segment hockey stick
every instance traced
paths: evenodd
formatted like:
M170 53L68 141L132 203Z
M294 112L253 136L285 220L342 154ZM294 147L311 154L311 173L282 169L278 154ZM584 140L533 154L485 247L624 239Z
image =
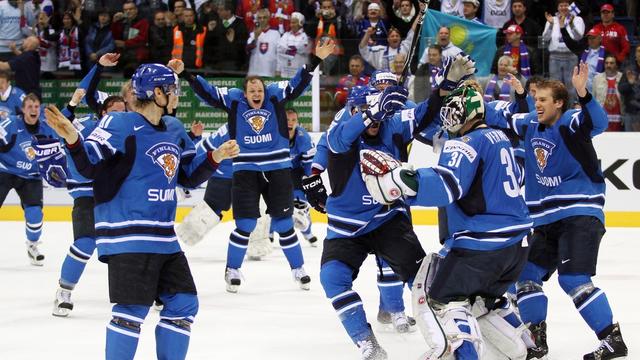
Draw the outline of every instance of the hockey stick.
M408 56L405 61L403 71L399 79L399 84L404 84L409 75L412 73L410 67L419 45L419 40L421 36L421 30L422 26L429 4L431 0L419 0L419 2L425 5L423 10L422 8L418 16L418 20L412 41Z

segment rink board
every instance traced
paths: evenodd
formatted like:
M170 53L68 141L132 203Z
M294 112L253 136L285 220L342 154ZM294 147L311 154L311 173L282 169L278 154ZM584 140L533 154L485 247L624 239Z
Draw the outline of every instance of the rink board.
M633 133L605 133L595 138L594 143L599 156L607 188L607 197L605 206L606 226L627 227L640 227L640 151L637 146L640 141L640 135ZM71 217L72 199L64 189L46 188L44 192L45 196L44 202L45 221L69 221ZM410 162L417 167L433 165L437 162L437 156L430 147L416 142L411 148ZM18 221L23 219L23 214L16 195L12 190L0 211L0 221ZM432 225L437 224L437 214L434 209L420 208L412 208L412 215L415 225ZM194 204L202 198L204 193L204 189L196 189L192 194L191 198L180 201L176 219L179 222ZM326 216L313 211L313 222L326 222ZM227 211L223 220L231 220L231 214ZM312 134L315 139L320 135ZM330 183L325 179L325 184Z

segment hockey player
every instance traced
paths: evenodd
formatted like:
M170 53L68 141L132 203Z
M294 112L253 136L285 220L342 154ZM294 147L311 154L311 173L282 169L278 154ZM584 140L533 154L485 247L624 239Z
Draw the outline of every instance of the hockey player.
M302 186L302 178L311 175L311 167L316 150L315 145L306 130L302 127L298 125L298 112L294 109L289 107L286 112L290 153L292 168L291 174L292 178L294 199L294 210L293 214L294 226L313 247L317 246L317 238L312 234L311 225L310 206L306 199Z
M108 264L110 301L114 303L111 322L107 325L106 359L133 359L137 346L141 325L156 297L160 298L164 305L156 331L156 352L159 359L185 359L188 348L191 324L198 309L196 290L186 258L181 250L173 229L176 207L175 188L177 184L192 188L208 178L222 160L237 155L239 150L234 141L228 142L213 152L196 152L180 121L166 114L177 106L179 85L177 77L171 69L159 64L144 64L137 69L132 79L135 96L134 112L111 112L104 117L88 138L82 139L71 123L54 106L46 109L47 120L60 136L64 138L74 163L80 174L94 181L96 243L100 260Z
M358 164L361 151L365 149L382 150L395 158L401 158L406 151L406 145L412 138L414 129L430 119L429 100L421 103L415 108L395 113L405 105L408 91L400 86L388 86L380 95L368 97L368 109L363 113L358 113L348 119L334 123L327 133L327 143L329 150L328 171L332 192L327 201L328 225L321 263L321 283L352 341L361 349L362 359L387 359L387 354L378 343L367 321L360 297L352 288L352 282L368 253L372 251L385 260L402 281L411 284L424 254L410 221L406 204L400 200L388 205L384 205L375 200L367 190ZM445 77L448 82L455 84L475 71L472 60L460 57L446 70Z
M379 308L377 316L377 321L382 324L392 326L397 332L404 333L410 331L410 326L415 325L415 319L406 316L403 295L404 284L385 260L376 256L376 265L378 269L377 284L380 295ZM312 198L313 206L316 210L325 213L324 205L327 199L326 192L320 176L327 166L329 154L329 150L327 146L326 133L324 133L319 140L316 153L313 159L312 170L312 175L302 179L307 194ZM356 113L366 111L367 105L366 96L376 95L378 91L370 87L357 86L351 89L346 106L335 115L334 122L348 119Z
M319 63L330 54L335 46L333 41L317 44L310 66L306 65L300 69L293 79L265 86L260 77L246 77L243 90L239 89L215 88L200 76L196 77L183 70L184 66L180 61L171 61L170 66L187 79L198 97L212 106L222 109L228 113L229 134L231 139L238 139L241 155L233 160L233 210L236 226L230 235L225 276L227 291L236 293L241 283L241 275L239 270L243 262L250 234L256 226L257 219L260 215L259 206L260 195L264 196L269 214L273 219L271 229L279 234L279 242L289 263L294 279L302 289L309 290L310 280L303 267L303 258L301 248L293 227L293 189L291 181L291 162L289 156L289 145L285 111L286 103L300 96L311 81L312 73Z
M444 258L433 256L427 258L414 284L414 297L419 299L414 314L429 347L426 358L434 359L453 354L456 359L479 359L482 354L481 347L482 337L503 356L492 355L491 359L524 359L533 343L524 325L517 320L503 294L517 278L526 261L528 250L527 239L532 223L519 187L520 170L517 166L511 142L501 130L491 129L485 123L485 107L481 94L471 87L463 85L445 98L441 113L443 129L449 132L449 140L445 143L437 166L413 171L400 166L383 176L366 176L367 188L378 202L388 203L404 195L412 205L429 206L446 206L448 231L450 235L445 244Z
M22 89L11 85L10 81L11 79L11 73L3 69L0 73L0 121L5 121L10 115L17 115L20 111L25 94Z
M588 67L584 62L573 70L572 84L576 91L583 111L569 109L569 95L564 84L555 80L540 81L537 85L535 100L535 112L514 115L509 121L504 121L499 125L512 128L525 142L525 174L526 184L525 197L534 225L533 242L527 263L517 283L518 305L523 322L529 323L537 345L547 351L546 332L547 298L541 286L557 269L559 285L572 299L581 316L597 336L602 344L594 351L583 356L585 360L612 359L627 356L627 348L622 338L618 323L614 323L612 311L604 291L594 285L591 278L595 275L600 242L605 232L603 207L605 199L605 183L598 159L591 139L606 130L608 124L606 113L587 90Z
M47 138L54 138L55 134L47 124L39 120L41 112L40 107L41 102L36 94L27 94L22 103L22 115L10 116L0 122L0 207L3 203L10 190L14 188L19 197L25 214L27 246L27 253L32 265L42 266L45 258L38 248L43 222L43 188L42 181L32 144L32 137Z
M80 174L72 161L68 161L66 186L74 201L72 217L74 240L63 262L53 307L52 315L62 317L68 316L74 305L71 299L71 295L95 249L95 234L93 186L92 181L86 178ZM62 112L72 123L82 138L87 138L94 130L99 119L112 111L121 112L126 111L124 99L119 96L109 96L100 101L96 88L100 78L100 74L104 66L112 67L117 64L119 54L111 53L102 56L94 67L80 83L80 87L76 91L66 107ZM95 115L90 115L79 119L75 118L75 109L79 104L85 94L85 87L88 95L86 101L90 108L95 111ZM41 141L38 146L48 147L47 143ZM36 152L40 163L40 155Z

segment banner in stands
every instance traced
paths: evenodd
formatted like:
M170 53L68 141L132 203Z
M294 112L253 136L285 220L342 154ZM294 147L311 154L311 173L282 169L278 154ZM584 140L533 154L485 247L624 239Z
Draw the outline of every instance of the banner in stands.
M189 86L188 82L183 80L181 86L183 93L180 99L177 116L188 127L193 120L201 121L205 126L205 131L213 131L226 122L227 113L211 107L199 100ZM79 83L77 80L45 80L41 82L43 102L63 106L68 102ZM304 94L288 105L297 110L300 123L306 128L310 130L312 121L312 107L311 87ZM244 78L210 78L209 83L218 87L239 88L243 87ZM119 94L124 80L120 79L102 79L99 90L111 94ZM90 109L83 103L76 111L78 116L86 114ZM271 79L264 82L268 85L280 79Z
M594 143L599 156L607 188L607 197L605 207L607 226L617 226L640 227L640 149L637 145L640 141L640 133L605 133L595 138ZM54 189L46 186L44 195L45 211L45 220L55 220L70 221L72 200L65 189ZM434 153L431 147L415 141L411 150L409 161L417 167L436 165L439 156ZM23 214L16 195L12 190L0 211L0 220L11 220L18 221L23 220ZM415 208L412 212L414 223L420 225L432 225L436 223L437 216L435 210L431 208ZM180 206L176 217L179 222L188 211L190 206L194 205L203 198L204 189L202 188L191 192L190 197L179 201ZM314 212L314 221L326 221L326 217ZM320 137L318 132L311 134L315 142ZM230 219L228 211L224 219ZM327 187L329 182L325 179Z

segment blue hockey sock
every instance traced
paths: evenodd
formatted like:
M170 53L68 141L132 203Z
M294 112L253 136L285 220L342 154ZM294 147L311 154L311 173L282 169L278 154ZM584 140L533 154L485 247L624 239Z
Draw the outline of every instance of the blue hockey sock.
M352 278L353 270L345 264L338 261L330 261L322 265L320 275L320 280L326 295L331 301L334 309L348 334L354 343L364 340L372 333L367 321L361 298L356 292L352 290Z
M279 235L279 243L288 261L291 268L293 269L301 267L304 263L304 261L300 244L296 234L293 228L293 222L292 217L288 217L272 218L271 225L271 231L276 231Z
M43 220L43 216L42 207L38 206L29 206L24 208L26 226L25 230L27 239L34 242L39 240L42 230Z
M600 333L606 328L613 323L613 318L612 311L604 291L594 286L589 275L583 274L561 274L558 279L561 286L566 293L571 296L575 306L585 321L596 334Z
M86 264L92 255L95 249L95 239L87 237L82 237L75 240L73 244L71 245L62 265L61 274L59 282L62 287L68 289L73 289L78 282L85 268Z
M535 325L539 324L546 319L547 311L548 299L544 293L542 287L542 278L547 274L547 270L532 263L528 262L523 270L517 283L517 300L520 317L525 324L529 323Z
M293 228L289 230L284 232L279 232L279 241L280 245L291 268L294 269L303 266L304 262L303 256L300 244L297 236Z
M389 312L394 313L404 311L405 308L402 296L403 292L404 284L384 260L380 259L379 266L379 270L383 273L379 273L377 279L377 284L380 294L380 309Z
M164 305L163 309L160 314L160 321L157 326L155 331L156 339L156 351L158 360L164 360L185 359L189 345L191 330L191 325L198 310L198 300L196 294L179 293L170 295L168 294L159 296Z
M230 234L227 256L227 267L231 268L238 269L242 266L243 260L247 250L249 240L250 232L245 232L237 228Z
M140 327L149 310L149 306L139 305L121 305L117 304L113 306L112 315L113 317L107 326L106 343L106 360L128 360L134 358L140 333Z

